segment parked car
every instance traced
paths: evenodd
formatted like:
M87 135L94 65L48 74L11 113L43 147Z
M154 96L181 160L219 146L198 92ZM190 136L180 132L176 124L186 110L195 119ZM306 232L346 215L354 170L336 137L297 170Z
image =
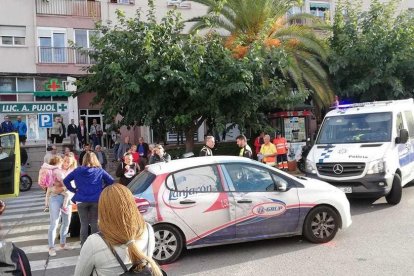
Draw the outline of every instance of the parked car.
M184 248L193 248L304 234L309 241L316 243L324 243L333 239L339 228L345 229L351 225L350 206L345 194L340 190L324 182L304 177L295 177L279 170L246 158L225 156L215 156L176 160L166 163L158 163L149 166L128 185L134 195L138 208L146 220L154 226L156 245L153 257L161 264L171 263L177 259Z

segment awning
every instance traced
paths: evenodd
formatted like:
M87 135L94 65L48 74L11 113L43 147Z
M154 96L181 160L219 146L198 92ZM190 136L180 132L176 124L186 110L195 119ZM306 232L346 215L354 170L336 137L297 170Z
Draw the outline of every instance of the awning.
M311 10L313 8L317 9L316 8L330 9L330 4L328 3L312 3L311 1L310 6Z

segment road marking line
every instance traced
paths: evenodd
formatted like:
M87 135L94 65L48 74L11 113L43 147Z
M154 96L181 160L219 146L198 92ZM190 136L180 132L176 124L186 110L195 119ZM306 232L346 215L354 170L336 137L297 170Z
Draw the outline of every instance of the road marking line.
M14 227L12 226L18 227L21 225L31 224L35 223L38 224L49 223L50 219L49 217L45 218L29 219L27 219L19 221L1 222L0 220L0 227L9 228Z
M58 258L54 259L52 256L49 260L49 263L47 267L47 270L55 268L59 268L71 266L76 266L79 256L71 256L73 257ZM37 261L34 261L30 262L31 270L34 271L44 270L45 266L46 260L41 260Z
M16 242L23 242L37 240L46 240L48 239L48 235L47 232L43 234L30 235L24 236L23 236L8 238L5 239L6 241L18 243Z
M39 253L48 252L48 248L49 249L47 244L43 245L38 245L34 246L20 247L26 254ZM81 248L80 243L80 241L72 243L68 243L73 249L74 250L79 249ZM56 250L58 254L59 252L64 250L61 250L59 245L56 245Z
M23 226L17 225L12 228L0 230L0 236L5 235L19 234L23 234L26 232L31 232L36 231L45 230L45 231L49 229L49 224L45 224L47 225L32 225L28 226L22 225Z
M16 219L29 218L33 216L49 216L49 214L44 212L34 212L36 213L24 214L19 214L7 215L7 213L5 213L3 214L1 219L3 220Z

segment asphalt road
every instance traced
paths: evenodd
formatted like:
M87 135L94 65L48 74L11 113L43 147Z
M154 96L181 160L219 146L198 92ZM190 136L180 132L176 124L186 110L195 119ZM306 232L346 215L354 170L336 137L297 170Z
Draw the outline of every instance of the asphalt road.
M171 275L327 275L414 275L414 188L414 184L405 187L403 191L403 198L400 204L395 206L388 205L383 198L376 200L351 200L351 208L353 223L345 232L340 230L332 242L320 245L311 244L300 237L285 238L262 241L189 250L176 262L163 268ZM72 275L75 267L80 248L78 238L69 238L69 242L76 248L70 252L58 251L56 257L48 258L47 245L48 214L42 212L43 200L43 193L36 188L16 199L8 200L9 205L4 215L0 219L0 237L13 241L27 252L32 265L33 275Z

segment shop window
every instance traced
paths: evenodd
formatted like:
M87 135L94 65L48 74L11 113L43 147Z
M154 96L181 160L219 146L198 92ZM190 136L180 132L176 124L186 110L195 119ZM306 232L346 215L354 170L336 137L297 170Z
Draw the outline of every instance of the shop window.
M0 25L0 45L7 46L21 46L25 45L26 29L26 27L22 26L12 26Z
M99 115L100 114L100 110L89 110L89 115Z
M17 101L17 95L4 95L0 94L0 102L5 101Z
M16 91L16 78L10 77L0 77L0 92L6 92L4 91L10 92L8 91L12 92Z
M17 91L21 91L30 92L34 91L34 82L33 78L17 78Z

